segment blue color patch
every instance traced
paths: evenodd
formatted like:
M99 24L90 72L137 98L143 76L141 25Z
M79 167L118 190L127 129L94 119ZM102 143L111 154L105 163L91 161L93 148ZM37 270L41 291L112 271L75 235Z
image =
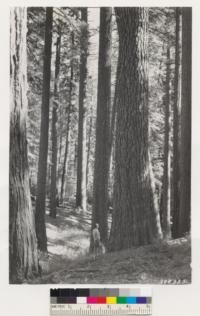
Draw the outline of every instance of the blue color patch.
M139 304L146 304L147 302L147 301L146 297L137 297L136 299L136 303Z
M126 297L126 303L129 304L136 304L136 297Z

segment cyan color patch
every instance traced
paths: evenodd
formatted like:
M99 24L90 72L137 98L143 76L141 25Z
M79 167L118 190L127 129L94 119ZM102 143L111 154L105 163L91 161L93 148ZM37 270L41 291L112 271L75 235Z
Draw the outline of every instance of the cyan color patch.
M126 297L126 304L136 304L136 297Z

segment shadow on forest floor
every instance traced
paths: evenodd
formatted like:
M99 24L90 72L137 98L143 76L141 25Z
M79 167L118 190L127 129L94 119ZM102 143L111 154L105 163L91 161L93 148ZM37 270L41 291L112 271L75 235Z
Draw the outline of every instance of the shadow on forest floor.
M95 260L88 254L90 231L90 223L91 219L90 212L84 213L76 212L72 205L68 205L64 208L58 208L58 215L55 220L46 215L49 259L49 268L48 272L39 278L31 281L31 283L43 284L56 283L66 283L70 284L81 283L134 283L145 284L149 283L160 284L185 284L191 282L191 251L190 238L182 238L152 245L143 246L118 252L109 253L100 256Z

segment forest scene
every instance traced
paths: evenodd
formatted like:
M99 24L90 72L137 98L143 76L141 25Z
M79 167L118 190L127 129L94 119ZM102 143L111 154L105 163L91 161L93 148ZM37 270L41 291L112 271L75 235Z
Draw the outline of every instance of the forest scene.
M9 219L9 282L13 284L76 283L123 283L186 284L191 282L191 73L192 8L188 7L102 7L98 8L80 7L12 7L10 11L10 126Z

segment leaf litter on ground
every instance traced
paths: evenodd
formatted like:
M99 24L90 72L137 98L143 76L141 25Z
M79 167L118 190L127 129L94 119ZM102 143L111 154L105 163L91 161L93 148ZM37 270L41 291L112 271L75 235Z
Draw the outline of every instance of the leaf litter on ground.
M187 284L191 282L191 242L189 236L173 240L160 242L150 245L142 246L116 252L108 253L101 255L94 260L93 255L89 253L91 213L91 209L86 212L77 212L73 204L67 204L64 208L60 207L57 209L58 214L56 219L50 218L47 211L46 218L48 245L48 257L40 258L40 262L41 266L45 267L41 276L29 282L38 284L61 283L73 284L80 283L88 283L92 284L99 283L113 283L166 284Z

